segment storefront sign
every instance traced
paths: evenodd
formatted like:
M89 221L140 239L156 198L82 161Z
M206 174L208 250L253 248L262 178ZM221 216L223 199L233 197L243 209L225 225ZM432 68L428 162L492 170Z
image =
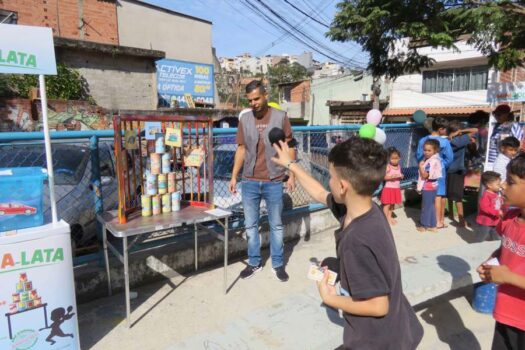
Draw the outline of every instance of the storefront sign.
M52 31L51 28L6 24L0 24L0 73L32 74L57 75Z
M525 102L525 81L520 82L504 83L497 83L489 84L487 91L487 101L496 104L503 102Z
M184 94L190 94L194 102L199 102L214 103L214 72L213 65L164 59L156 62L159 102L159 106L168 107L173 107L177 105L180 107L188 107Z

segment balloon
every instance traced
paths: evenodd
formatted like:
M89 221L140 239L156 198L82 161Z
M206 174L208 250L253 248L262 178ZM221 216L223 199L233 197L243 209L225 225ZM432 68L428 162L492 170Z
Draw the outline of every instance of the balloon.
M375 109L371 109L367 114L366 116L366 120L368 124L371 124L376 126L380 124L382 116L381 112L379 110Z
M434 119L435 118L429 117L423 122L424 129L425 127L430 134L432 131L432 123Z
M383 146L386 141L387 137L385 132L381 129L377 127L376 126L375 135L373 139L377 142Z
M282 110L282 108L278 103L274 102L270 102L269 101L268 106L278 110Z
M362 138L366 138L373 139L376 133L376 129L375 125L371 124L365 124L361 126L359 130L359 136Z
M413 118L416 123L420 124L424 123L424 122L426 118L427 117L425 112L422 110L416 110L413 114L412 118Z

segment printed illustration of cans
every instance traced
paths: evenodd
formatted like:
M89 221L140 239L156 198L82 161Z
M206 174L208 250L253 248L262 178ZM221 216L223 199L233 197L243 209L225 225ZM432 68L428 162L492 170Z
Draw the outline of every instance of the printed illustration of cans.
M156 196L152 196L152 214L155 215L159 215L161 212L161 204L160 202L161 200L159 195L154 195Z
M181 209L181 205L180 207L181 201L181 192L178 191L176 192L171 193L171 198L172 210L173 212L178 211Z
M162 133L159 133L155 134L155 152L158 153L165 153L165 149L164 134Z
M33 289L32 286L32 282L28 281L29 282L25 282L24 285L24 290L27 291L31 291Z
M29 300L29 293L27 292L23 292L21 293L20 294L20 301L25 302Z
M16 284L16 292L20 293L24 291L24 282L20 282Z
M159 153L154 153L150 154L150 170L151 174L160 174L161 172L161 154Z
M41 297L37 298L33 300L35 308L36 307L42 305L41 298L39 298Z
M9 313L15 313L19 310L17 310L17 305L16 303L14 304L10 304L9 307Z
M142 216L146 217L152 215L152 197L147 195L142 195L141 200L142 212Z
M164 153L162 156L162 173L165 174L170 173L171 169L171 157L170 153Z
M26 310L27 306L27 303L24 301L20 301L17 305L17 307L18 311L22 311Z
M28 302L27 300L27 308L30 309L34 307L35 305L34 306L34 302L33 300L29 300Z
M27 275L24 271L24 273L20 273L19 280L19 282L26 282L27 280Z
M159 174L158 177L158 192L159 194L163 194L167 193L167 174Z
M171 196L169 193L165 193L167 194L162 195L162 213L167 213L171 212Z
M168 192L171 193L172 193L176 191L176 173L172 172L173 173L168 173L168 177L167 175L168 181Z
M18 293L13 293L12 296L12 302L14 303L18 303L20 300L20 294Z
M152 195L156 195L157 193L157 175L152 174L148 174L146 177L146 194L151 196Z
M33 300L37 299L38 298L38 294L36 289L35 289L31 291L30 294L30 299Z

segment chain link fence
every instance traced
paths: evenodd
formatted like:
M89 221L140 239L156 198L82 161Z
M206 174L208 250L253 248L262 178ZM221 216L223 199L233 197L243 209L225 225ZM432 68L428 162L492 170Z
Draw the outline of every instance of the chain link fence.
M92 167L98 165L93 162L93 150L90 146L89 136L83 136L89 138L70 140L54 140L52 145L56 190L58 217L71 224L73 241L77 249L77 255L82 253L83 247L89 247L97 244L97 237L95 201L92 184L93 174ZM294 127L294 136L297 141L297 157L301 165L328 189L328 155L331 148L338 142L342 142L358 132L359 125L339 127ZM219 207L231 209L234 213L234 218L242 219L242 204L240 183L237 189L238 194L231 194L228 190L228 184L230 180L237 146L235 137L236 129L216 129L214 133L214 204ZM404 176L403 185L407 186L417 180L417 165L415 153L419 139L427 134L426 129L402 125L383 128L387 136L385 147L396 147L400 152ZM43 140L0 143L0 168L36 166L46 168L46 162ZM98 141L99 166L102 186L101 190L104 211L116 209L118 205L118 188L115 173L115 162L111 138ZM284 210L287 211L314 203L304 189L297 185L294 192L285 191L284 199ZM45 215L50 222L49 196L45 185ZM261 212L265 215L266 211L263 201Z

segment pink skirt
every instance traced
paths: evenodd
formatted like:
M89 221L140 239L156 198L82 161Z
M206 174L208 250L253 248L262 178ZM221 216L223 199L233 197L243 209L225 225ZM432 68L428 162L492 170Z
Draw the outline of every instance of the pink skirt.
M401 193L400 188L383 188L380 199L382 204L386 205L391 204L401 204L402 202Z

